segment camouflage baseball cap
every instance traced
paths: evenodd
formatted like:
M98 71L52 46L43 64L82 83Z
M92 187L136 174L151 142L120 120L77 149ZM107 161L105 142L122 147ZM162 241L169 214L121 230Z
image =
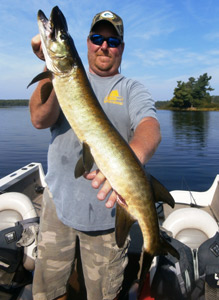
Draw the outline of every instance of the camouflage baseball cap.
M119 36L123 41L124 30L123 26L123 22L121 18L116 14L110 11L104 11L95 15L92 22L90 32L91 32L93 28L98 22L103 21L107 21L111 23L113 25L117 32Z

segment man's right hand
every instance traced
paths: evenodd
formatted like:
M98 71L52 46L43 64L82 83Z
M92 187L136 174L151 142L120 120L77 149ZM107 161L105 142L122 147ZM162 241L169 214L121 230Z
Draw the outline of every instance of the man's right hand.
M35 53L37 57L44 61L45 61L45 59L42 48L41 43L40 34L38 34L32 38L31 43L32 48L34 53Z

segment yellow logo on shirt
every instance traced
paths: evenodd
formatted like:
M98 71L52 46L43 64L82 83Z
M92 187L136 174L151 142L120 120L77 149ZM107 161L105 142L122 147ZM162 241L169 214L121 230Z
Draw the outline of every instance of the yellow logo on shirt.
M123 105L123 97L121 96L119 96L119 94L117 90L113 90L109 95L105 97L104 102L105 103L110 103L119 105Z

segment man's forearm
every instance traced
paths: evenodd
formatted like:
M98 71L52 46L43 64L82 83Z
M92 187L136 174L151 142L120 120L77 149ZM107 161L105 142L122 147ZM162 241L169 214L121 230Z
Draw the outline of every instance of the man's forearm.
M51 81L49 79L45 79L40 81L32 95L30 99L30 105L29 103L31 118L31 120L34 126L35 127L39 129L47 128L52 126L57 120L60 112L60 108L54 91L52 85Z
M136 129L133 137L129 144L132 149L135 153L142 164L144 164L148 162L153 155L157 148L161 140L160 126L158 121L154 118L150 117L146 118L144 118L137 127Z

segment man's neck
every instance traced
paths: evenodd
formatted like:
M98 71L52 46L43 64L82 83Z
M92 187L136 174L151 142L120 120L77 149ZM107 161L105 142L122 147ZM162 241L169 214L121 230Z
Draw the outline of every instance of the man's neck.
M93 71L89 66L89 72L92 74L94 74L101 77L111 77L116 75L120 73L119 72L117 69L115 72L111 73L112 72L98 70L97 72Z

